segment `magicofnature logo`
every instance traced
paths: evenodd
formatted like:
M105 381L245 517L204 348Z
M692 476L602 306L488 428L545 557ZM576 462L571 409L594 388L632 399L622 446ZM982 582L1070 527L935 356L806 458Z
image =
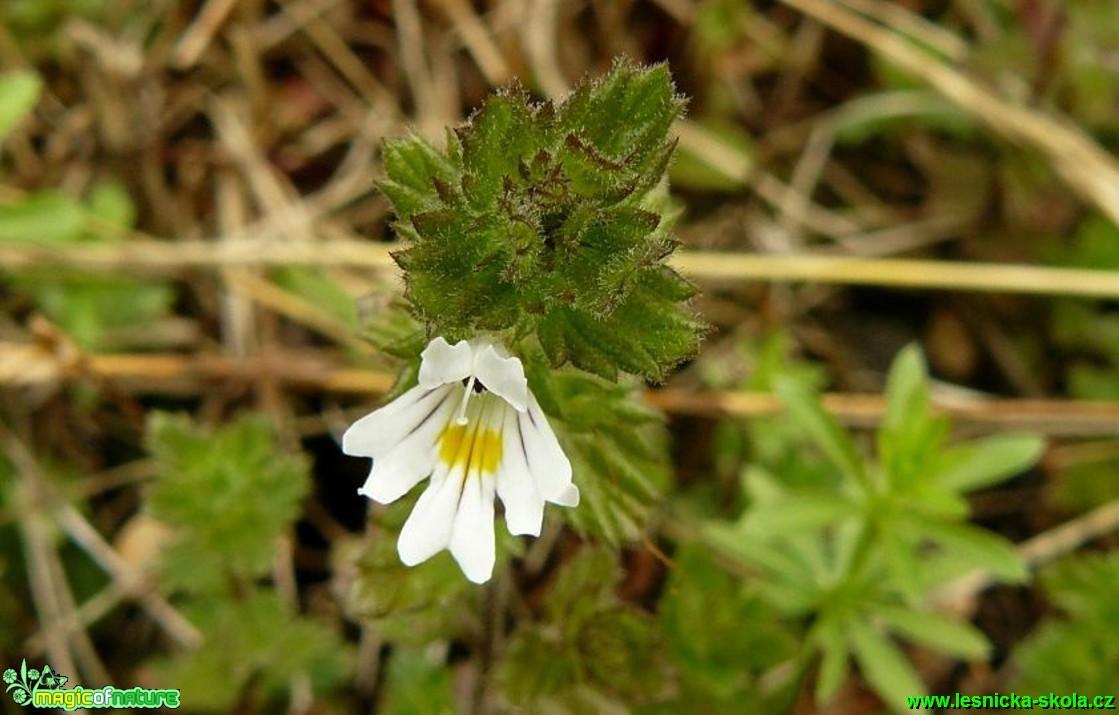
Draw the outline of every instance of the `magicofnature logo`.
M180 693L179 689L145 689L137 687L120 690L111 685L95 689L86 689L79 686L69 689L62 689L68 678L52 670L49 665L44 665L42 669L28 668L25 658L18 672L12 668L5 669L2 679L14 702L19 705L40 708L61 708L69 712L79 708L179 708Z

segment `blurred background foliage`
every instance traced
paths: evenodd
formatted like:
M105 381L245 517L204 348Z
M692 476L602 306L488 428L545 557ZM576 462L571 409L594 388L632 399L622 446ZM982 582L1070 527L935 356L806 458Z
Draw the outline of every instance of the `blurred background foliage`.
M904 710L904 695L963 692L1119 694L1116 529L1119 525L1119 309L1115 300L1003 292L999 266L1017 264L1119 271L1119 211L1096 193L1117 185L1119 132L1119 12L1111 0L777 0L191 0L5 0L0 10L0 667L45 662L76 684L181 688L187 712L871 713ZM413 570L400 565L393 543L412 501L379 508L354 495L369 465L340 456L337 436L389 390L412 327L393 317L400 283L386 262L343 259L355 242L376 251L398 242L383 194L384 140L413 133L435 143L495 89L517 78L534 98L561 98L582 75L600 76L618 56L665 65L689 103L670 173L677 237L693 255L906 257L915 289L734 279L682 268L703 291L695 306L712 328L700 356L666 377L632 425L669 445L673 460L584 485L591 512L552 513L538 541L499 535L498 576L484 589L466 583L446 553ZM951 260L990 264L988 291L941 290L929 267ZM592 441L569 445L577 471L611 472ZM568 419L593 433L594 406L575 402ZM891 42L923 54L917 69L890 52ZM252 261L220 259L248 241ZM578 397L578 377L557 387ZM1054 147L1092 148L1067 158Z

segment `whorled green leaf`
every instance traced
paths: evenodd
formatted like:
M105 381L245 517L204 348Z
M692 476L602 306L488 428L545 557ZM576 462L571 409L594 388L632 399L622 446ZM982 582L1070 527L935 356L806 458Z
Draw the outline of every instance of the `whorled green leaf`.
M745 532L763 539L774 539L786 535L811 533L844 520L859 516L860 507L847 499L832 494L782 491L764 500L756 500L757 508L751 509L743 522ZM759 479L761 471L754 471L750 473L754 478L751 483L756 488L760 487Z
M818 705L824 705L836 695L846 679L849 671L849 654L845 630L834 618L822 619L813 630L811 635L821 655L816 682L815 700Z
M775 548L770 544L744 534L742 529L719 523L710 523L704 528L702 534L704 541L717 551L738 562L747 568L759 571L766 578L760 579L756 587L776 607L788 616L799 616L819 606L821 594L821 586L801 561L786 548Z
M907 605L916 606L922 602L926 586L921 580L921 570L922 562L917 557L913 545L906 540L897 538L888 538L881 541L882 558L889 585Z
M945 488L964 493L996 484L1020 473L1037 462L1044 448L1044 440L1034 434L1003 434L973 442L949 447L939 455L929 480Z
M906 527L912 537L926 539L972 563L974 568L985 569L1001 580L1014 583L1024 582L1028 574L1024 561L1012 544L1001 536L968 524L929 520L925 520Z
M1119 552L1110 551L1098 553L1087 553L1061 560L1043 570L1041 574L1041 585L1049 600L1059 609L1074 619L1096 622L1110 629L1113 624L1119 624L1119 603L1113 598L1115 585L1119 582Z
M906 696L918 696L926 693L925 685L905 654L895 645L889 637L866 622L854 621L848 625L848 636L851 650L867 683L880 695L885 706L896 712L910 712L905 700Z
M824 411L815 396L798 383L783 376L774 379L774 391L788 410L792 420L814 443L840 473L857 484L866 485L867 477L862 456L850 436L835 419Z
M883 606L876 609L874 615L882 620L889 629L909 640L934 649L951 656L969 660L986 660L991 652L991 644L981 631L964 621L940 613Z
M887 411L877 434L878 456L886 478L898 488L904 489L923 477L929 462L940 448L947 430L947 421L932 415L925 360L917 345L910 345L901 351L894 360L889 373L886 388Z

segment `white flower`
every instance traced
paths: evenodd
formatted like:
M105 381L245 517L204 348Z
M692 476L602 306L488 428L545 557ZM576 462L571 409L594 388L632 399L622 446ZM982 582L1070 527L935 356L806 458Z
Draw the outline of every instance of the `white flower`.
M397 548L402 561L410 567L447 548L470 580L480 584L490 579L495 562L494 495L501 497L510 533L540 535L545 501L572 507L579 503L579 492L571 480L572 468L534 395L528 388L521 360L508 355L503 346L479 338L451 344L439 336L423 350L417 385L387 405L356 421L343 435L343 451L349 455L373 457L372 472L358 492L384 505L397 500L430 474L431 479L401 531Z

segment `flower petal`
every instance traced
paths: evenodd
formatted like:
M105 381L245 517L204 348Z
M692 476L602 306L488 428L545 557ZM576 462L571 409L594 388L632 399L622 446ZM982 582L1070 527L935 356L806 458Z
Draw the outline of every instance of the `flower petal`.
M496 490L504 505L506 522L509 532L514 535L525 534L539 536L542 525L545 501L538 491L528 466L517 414L513 409L506 409L502 429L503 459L496 476Z
M493 344L476 343L473 364L473 372L486 388L510 404L519 412L524 412L527 406L528 388L523 365L517 357L504 357L498 353Z
M475 583L484 583L491 578L495 562L494 507L494 480L492 476L473 473L466 478L450 538L449 550L468 579Z
M461 341L451 346L443 337L438 337L431 341L421 354L421 363L418 376L418 381L420 385L429 389L442 385L461 381L471 374L473 359L473 349L467 341Z
M416 385L388 404L364 416L348 428L342 439L343 452L349 455L377 458L384 455L428 418L451 388L439 389L429 389Z
M437 441L449 422L456 405L453 395L453 385L433 392L442 394L443 398L428 417L382 456L375 458L368 478L358 493L383 504L392 503L409 491L420 481L431 474L436 464L438 452Z
M448 546L463 487L464 473L460 468L449 472L440 469L433 475L431 483L420 497L403 527L397 544L399 556L404 564L410 566L423 562Z
M568 507L578 507L581 497L578 487L574 484L568 484L564 491L559 494L552 502L558 505Z
M564 453L546 417L531 391L528 394L528 411L518 415L520 428L529 470L541 495L548 501L564 505L571 500L572 470L570 462Z

